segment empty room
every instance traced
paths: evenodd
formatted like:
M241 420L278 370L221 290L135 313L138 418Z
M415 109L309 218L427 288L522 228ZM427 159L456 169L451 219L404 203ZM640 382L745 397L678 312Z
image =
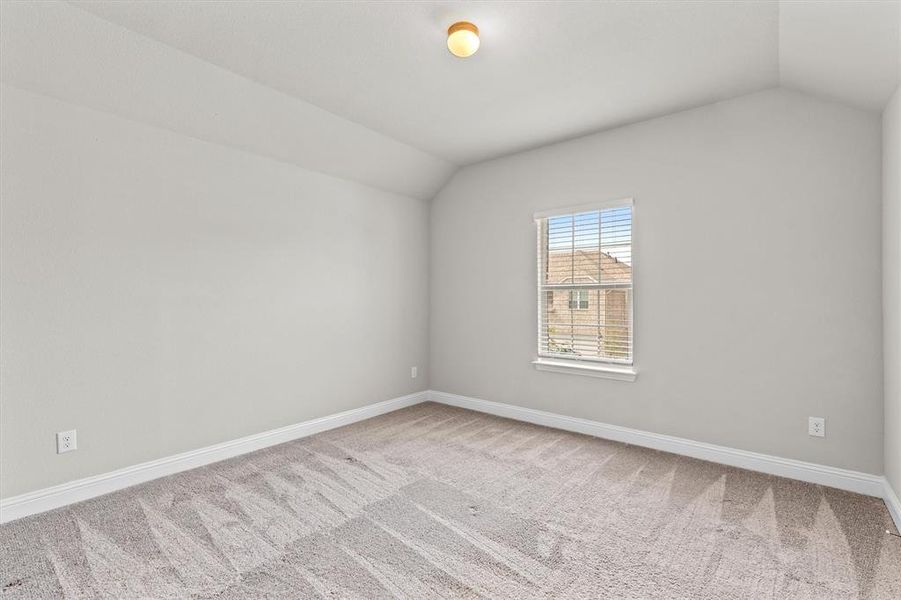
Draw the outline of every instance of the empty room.
M0 599L486 598L515 599L901 600L901 1L588 1L0 0Z

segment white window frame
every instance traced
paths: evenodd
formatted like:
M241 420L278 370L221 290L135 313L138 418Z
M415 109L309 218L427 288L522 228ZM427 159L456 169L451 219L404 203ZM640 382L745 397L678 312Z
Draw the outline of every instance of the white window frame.
M637 376L634 328L635 320L634 305L635 283L635 209L632 197L580 205L563 207L537 212L533 216L537 232L537 250L538 254L536 290L537 300L537 354L532 363L537 370L590 376L623 381L635 381ZM632 291L629 310L632 320L629 329L631 338L632 362L607 361L587 358L563 358L542 356L540 351L542 326L541 319L542 290L541 286L542 276L541 269L542 239L541 220L563 215L625 207L632 207L631 227L632 231L631 242L632 247L631 282Z

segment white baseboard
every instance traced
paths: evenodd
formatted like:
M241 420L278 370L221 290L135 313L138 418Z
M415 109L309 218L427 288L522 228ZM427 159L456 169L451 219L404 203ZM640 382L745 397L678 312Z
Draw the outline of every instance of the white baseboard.
M140 464L95 476L85 478L0 500L0 524L102 495L161 477L191 469L363 420L420 403L427 399L428 393L424 391L351 410L295 424L230 441Z
M429 400L441 403L517 420L677 454L717 463L765 473L882 498L887 487L884 478L880 476L709 444L671 436L659 434L516 406L442 392L429 391Z
M531 409L436 391L428 391L413 394L226 442L20 495L0 500L0 524L109 493L158 478L209 464L243 454L367 419L428 400L512 419L674 453L700 459L883 498L897 527L901 531L901 502L884 477L756 453Z
M889 483L887 479L884 480L884 488L883 499L895 524L896 529L901 533L901 500Z

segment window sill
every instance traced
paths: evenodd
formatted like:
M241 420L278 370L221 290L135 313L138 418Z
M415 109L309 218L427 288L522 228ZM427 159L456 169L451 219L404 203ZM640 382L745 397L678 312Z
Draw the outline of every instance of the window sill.
M638 373L633 366L605 364L592 364L542 358L538 358L531 362L537 370L580 375L624 381L634 382Z

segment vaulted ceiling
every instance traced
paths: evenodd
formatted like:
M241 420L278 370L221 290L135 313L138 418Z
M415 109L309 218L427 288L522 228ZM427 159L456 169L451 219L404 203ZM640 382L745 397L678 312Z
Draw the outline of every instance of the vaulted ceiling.
M321 143L334 146L312 167L335 174L330 161L355 159L360 137L390 148L391 158L356 180L425 198L457 166L780 85L839 101L866 110L880 110L899 83L899 2L378 2L193 2L156 0L143 2L74 2L65 15L4 9L7 23L3 24L4 50L17 52L2 59L4 81L196 135L292 161L309 163L312 151L287 138L306 136L302 123L342 120L370 131L329 140L323 128ZM477 23L482 32L482 50L467 60L454 59L443 46L447 25L462 18ZM197 103L236 113L240 108L223 106L222 94L236 94L245 111L266 111L266 119L249 120L240 127L204 116ZM392 164L406 170L414 182L396 186ZM92 51L106 74L88 74ZM125 81L141 92L130 95L114 88ZM74 32L81 29L89 39L80 42ZM262 127L266 139L250 130ZM77 76L88 77L89 91ZM182 106L174 91L189 100Z
M574 135L642 119L781 84L830 96L866 109L881 109L897 83L898 5L890 2L481 2L308 3L145 2L88 2L79 5L102 17L456 163L464 164ZM454 59L443 46L446 26L459 19L473 20L482 29L483 49L469 60Z

